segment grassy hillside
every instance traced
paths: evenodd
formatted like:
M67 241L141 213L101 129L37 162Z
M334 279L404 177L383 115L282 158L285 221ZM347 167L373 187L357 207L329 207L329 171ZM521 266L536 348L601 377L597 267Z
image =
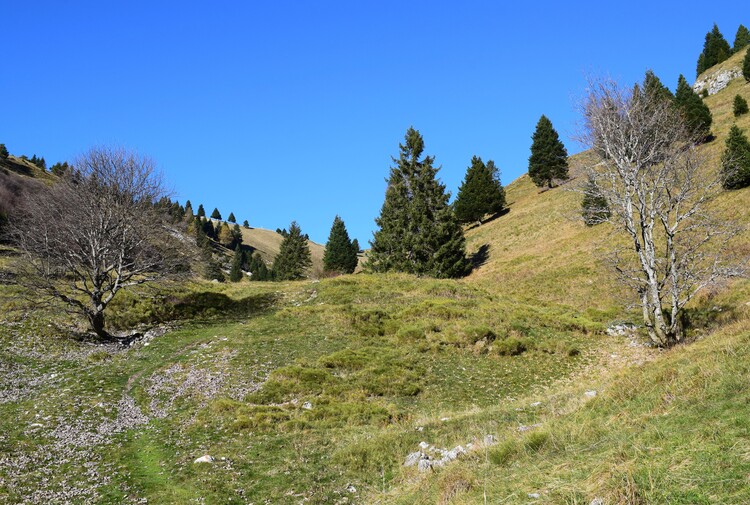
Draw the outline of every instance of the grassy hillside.
M251 246L260 253L265 262L270 266L278 253L283 237L274 231L258 228L247 229L242 227L243 244ZM315 273L319 273L323 271L323 258L325 247L312 241L308 241L313 265L311 270Z
M466 233L478 268L465 280L435 280L402 275L353 275L317 281L221 284L197 281L122 292L113 303L109 321L113 328L153 328L130 349L73 339L72 322L53 309L28 304L11 283L0 286L0 502L15 503L456 503L593 503L745 503L750 501L750 423L746 414L750 376L750 283L741 281L717 290L694 306L698 341L663 352L644 345L636 333L608 334L610 324L635 319L625 306L629 296L616 285L600 258L615 237L605 225L588 228L575 219L581 197L571 191L588 159L585 153L572 158L572 182L541 193L525 175L507 187L509 212ZM750 99L750 85L737 81L707 100L714 114L716 140L704 146L715 170L731 122L731 101L737 92ZM747 224L750 189L723 194L714 205L725 219ZM271 260L283 237L269 230L243 230L243 240ZM404 466L408 456L421 451L444 463L419 471L419 465ZM8 266L13 250L1 249L0 268ZM322 247L311 246L316 263L322 259ZM738 123L750 132L750 115Z

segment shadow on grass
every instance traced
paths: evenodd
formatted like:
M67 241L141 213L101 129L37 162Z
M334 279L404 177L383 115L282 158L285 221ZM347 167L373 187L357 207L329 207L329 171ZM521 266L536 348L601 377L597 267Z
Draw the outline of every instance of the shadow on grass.
M470 261L472 266L472 271L477 269L486 263L489 258L489 252L490 248L489 244L483 244L477 251L469 256Z
M238 299L234 299L222 293L208 292L197 292L180 297L173 301L173 319L198 319L222 317L227 318L236 318L251 317L268 311L274 304L278 296L272 293L253 295Z

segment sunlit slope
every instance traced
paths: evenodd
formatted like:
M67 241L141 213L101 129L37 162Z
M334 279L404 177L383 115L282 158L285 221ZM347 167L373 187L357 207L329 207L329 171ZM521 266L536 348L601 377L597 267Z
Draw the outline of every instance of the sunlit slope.
M258 228L253 228L249 229L242 227L243 244L251 247L260 253L265 262L270 265L278 253L283 237L274 231ZM325 247L309 240L308 245L309 245L313 264L312 269L313 273L322 271L323 267L323 258Z
M588 228L579 220L581 195L574 190L585 178L583 170L594 161L593 155L587 152L571 157L570 182L555 189L541 192L525 174L506 187L509 212L466 233L469 252L474 253L484 247L487 252L485 263L473 272L469 279L495 291L522 299L564 304L583 310L616 310L629 300L614 278L604 259L613 241L624 239L614 235L608 224ZM712 131L716 139L703 146L708 159L707 170L718 170L728 131L735 122L750 136L750 113L735 119L732 110L734 98L738 93L750 101L750 85L741 78L732 81L727 88L705 99L713 114ZM714 204L719 216L728 221L749 224L750 188L723 193ZM734 56L722 66L740 63L744 53ZM750 244L750 237L743 243Z

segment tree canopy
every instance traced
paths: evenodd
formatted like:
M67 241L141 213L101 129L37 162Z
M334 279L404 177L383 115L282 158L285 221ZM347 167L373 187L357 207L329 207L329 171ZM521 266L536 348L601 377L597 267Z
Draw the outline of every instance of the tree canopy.
M454 203L454 209L456 216L460 222L465 223L479 221L487 214L496 214L503 210L505 203L505 192L500 182L498 171L493 161L489 159L486 165L479 156L473 156Z
M433 167L434 157L423 156L424 140L418 131L410 127L406 132L404 144L399 144L400 152L398 158L392 158L396 166L391 167L385 198L380 215L376 220L379 229L374 233L368 263L369 268L375 272L398 271L437 277L458 277L468 273L470 264L466 257L464 236L460 225L448 203L449 197L444 186L437 178L438 168Z
M312 265L311 256L307 240L302 233L298 224L294 220L290 226L288 233L284 238L280 246L279 252L275 258L272 270L274 279L277 280L294 280L303 278L307 269Z
M212 213L210 217L213 219L221 220L222 218L221 214L218 209L219 208L215 208Z
M334 219L326 245L323 260L325 271L344 273L353 273L356 268L358 262L357 253L350 239L343 220L337 215Z
M710 130L712 123L712 115L710 110L697 93L695 93L683 75L679 75L678 82L674 102L683 116L688 127L695 136L702 139L707 138L710 134Z
M728 43L721 33L717 25L714 24L712 30L706 34L703 49L699 57L697 67L697 75L699 75L709 68L728 59L732 52Z
M529 164L528 173L532 180L538 187L547 186L552 189L554 179L568 179L568 170L567 151L560 139L550 120L543 114L537 124L532 139L531 154L529 158Z
M750 44L750 30L746 27L744 25L740 24L736 33L732 50L735 53L739 52L742 49Z

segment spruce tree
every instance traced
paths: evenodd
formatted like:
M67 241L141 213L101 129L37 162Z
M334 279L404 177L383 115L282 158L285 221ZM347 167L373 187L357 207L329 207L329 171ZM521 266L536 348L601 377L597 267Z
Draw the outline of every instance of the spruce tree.
M726 148L722 156L722 184L725 189L738 189L750 186L750 143L742 131L737 125L733 125L730 130L729 135L726 141Z
M353 273L356 268L358 260L357 253L350 239L343 220L337 215L334 219L326 245L323 259L324 269L330 272L349 273Z
M202 218L206 216L204 208L202 204L199 204L199 207L196 215Z
M244 228L249 229L250 227L248 220L244 220L243 225Z
M271 274L265 263L258 252L252 256L249 267L249 270L251 274L251 281L267 281L272 280Z
M584 188L584 195L582 201L582 214L584 221L587 226L592 226L606 221L610 216L610 210L607 200L602 194L593 177L589 176L586 186Z
M554 179L568 179L568 171L567 152L551 122L546 116L542 115L537 124L532 139L531 154L529 158L529 166L528 173L534 183L539 187L546 185L552 189Z
M712 122L712 115L708 107L697 93L695 93L688 83L683 75L679 75L678 82L674 103L681 112L692 132L697 138L704 139L710 135L710 130Z
M242 232L238 224L235 223L231 230L232 240L232 246L240 244L243 242Z
M499 213L505 205L505 193L499 179L498 171L491 159L485 164L480 157L473 156L454 203L454 209L457 219L463 223L480 221L485 215Z
M358 240L356 238L352 240L352 247L358 255L361 250Z
M735 117L748 113L748 102L739 94L735 96L733 106L733 112Z
M193 220L193 209L190 200L188 200L185 205L184 213L185 215L185 219L189 222Z
M645 75L643 86L643 91L649 96L669 101L673 100L675 97L673 94L662 82L655 74L652 70L648 70Z
M742 74L746 81L750 83L750 49L748 49L743 60L742 69Z
M288 234L281 243L279 252L274 260L273 269L273 275L275 280L294 280L302 278L307 270L312 264L310 251L307 241L304 237L298 224L293 221L290 226Z
M703 50L699 58L697 68L697 75L699 75L709 68L728 59L732 52L728 43L719 30L718 26L714 24L713 29L706 34Z
M750 44L750 31L744 25L740 24L736 33L732 50L735 53L739 52L742 49Z
M375 272L398 271L441 278L462 276L468 273L470 264L466 257L464 236L460 225L448 203L449 197L444 186L437 178L438 168L433 167L434 158L429 156L422 157L424 146L423 138L418 131L410 127L406 132L404 144L400 144L399 158L393 158L395 165L391 168L385 198L380 215L376 220L379 229L374 233L368 263L369 268Z
M231 223L236 223L236 219L233 213L234 212L230 212L230 214L227 219L228 222Z
M219 208L215 208L212 213L211 216L212 219L221 220L222 220L222 218L221 214L218 209Z
M232 262L229 278L230 282L238 282L242 279L243 275L242 269L242 265L244 261L244 254L240 245L238 244L235 249Z
M4 160L8 158L9 154L9 153L5 145L6 144L0 144L0 159L2 159Z

